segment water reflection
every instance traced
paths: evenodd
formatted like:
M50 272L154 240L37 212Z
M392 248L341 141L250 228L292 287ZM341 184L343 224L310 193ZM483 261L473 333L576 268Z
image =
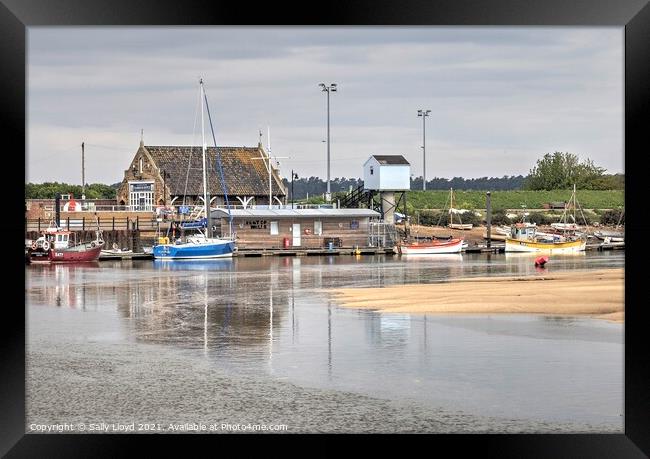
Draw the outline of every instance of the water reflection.
M552 255L548 255L549 259L544 267L535 267L535 260L541 255L538 253L515 253L509 252L504 254L506 262L514 269L516 273L525 275L544 274L552 272L559 268L563 270L568 269L585 269L586 252L580 252Z
M464 317L388 314L339 308L329 295L330 289L348 286L379 286L439 282L459 277L512 275L534 273L533 257L468 254L457 257L404 258L380 256L280 257L242 258L204 261L142 262L107 262L92 266L53 265L27 267L27 303L32 306L30 320L38 320L38 307L54 307L101 312L107 328L116 328L136 346L154 343L198 355L217 368L257 375L270 374L303 385L340 389L393 399L410 398L432 406L449 405L475 412L530 415L552 418L566 412L566 406L586 419L603 419L615 411L616 420L622 403L622 334L620 325L563 317L496 316ZM624 266L623 254L592 253L586 256L552 256L549 271Z

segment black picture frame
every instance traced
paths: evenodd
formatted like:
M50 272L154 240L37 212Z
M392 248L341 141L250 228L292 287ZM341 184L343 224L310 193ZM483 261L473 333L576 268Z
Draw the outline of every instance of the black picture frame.
M643 207L643 174L647 173L646 121L650 117L650 6L646 0L559 0L543 1L525 0L357 1L304 5L271 3L250 5L244 2L217 2L153 0L128 1L70 0L0 0L0 54L2 61L0 97L3 102L0 114L5 143L5 186L12 190L13 181L20 182L20 152L25 152L26 142L26 60L26 27L44 25L259 25L271 23L282 25L429 25L616 26L625 27L625 145L626 195L633 204ZM650 455L650 406L646 330L648 324L644 291L645 275L642 236L647 229L639 208L627 213L625 279L626 307L625 334L625 434L491 435L425 435L406 438L382 437L362 437L364 447L383 448L396 442L437 452L451 446L454 455L472 450L482 455L505 457L643 457ZM18 265L16 271L9 267L17 281L6 279L4 285L11 287L16 301L6 300L1 335L3 355L0 359L0 454L9 457L38 457L117 456L135 442L145 441L167 449L170 436L128 435L25 435L25 314L18 301L25 296L19 280L25 281L19 231L25 233L15 217L22 202L6 191L5 224L10 230L6 251L10 260ZM336 452L326 436L306 436L325 448L320 452ZM283 443L292 444L296 436L283 436ZM218 436L221 444L235 440ZM193 437L205 443L205 436ZM279 436L272 436L271 441L277 442Z

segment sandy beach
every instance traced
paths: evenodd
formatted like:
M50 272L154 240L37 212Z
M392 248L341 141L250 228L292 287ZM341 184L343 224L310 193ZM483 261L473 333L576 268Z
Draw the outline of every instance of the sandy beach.
M624 319L624 269L610 269L539 274L523 277L460 278L449 282L430 284L410 284L380 288L354 288L336 289L331 292L343 307L378 310L384 312L409 313L454 314L471 313L475 314L514 313L587 316L622 323Z

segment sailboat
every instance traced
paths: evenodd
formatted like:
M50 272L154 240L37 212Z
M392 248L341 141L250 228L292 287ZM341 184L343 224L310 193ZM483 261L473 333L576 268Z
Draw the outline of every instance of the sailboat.
M554 227L557 231L562 230L564 234L538 233L536 227L526 223L516 223L511 226L511 234L505 238L505 252L540 252L552 254L572 253L586 251L586 238L584 234L579 234L576 232L579 228L575 222L575 210L577 206L576 193L576 188L574 184L573 193L569 202L573 202L573 223L567 222L569 205L566 206L562 217L562 221L559 225Z
M207 187L206 152L204 110L204 105L207 112L213 139L217 153L217 167L221 176L221 181L229 215L230 211L224 177L211 119L207 98L203 84L203 78L200 82L201 110L202 140L203 188L204 208L205 216L194 225L183 224L184 228L193 227L199 233L184 240L170 241L164 237L165 242L154 245L152 252L155 259L167 260L190 259L203 259L232 257L236 249L234 239L230 237L215 238L209 236L210 227L209 222L209 203ZM232 216L229 224L232 226Z
M452 229L467 230L471 230L473 226L471 223L467 224L463 224L459 213L458 218L459 223L454 223L453 220L454 211L453 204L453 188L450 188L450 197L449 218L449 222L447 226Z

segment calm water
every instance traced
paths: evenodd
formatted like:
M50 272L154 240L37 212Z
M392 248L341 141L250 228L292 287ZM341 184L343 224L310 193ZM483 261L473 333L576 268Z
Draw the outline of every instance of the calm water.
M389 314L340 308L328 293L331 289L349 286L379 286L446 281L458 277L537 274L530 255L421 256L410 260L389 256L271 257L224 260L161 262L143 261L26 267L28 405L27 422L240 422L275 422L288 424L290 431L412 431L431 432L494 431L623 431L623 325L591 319L524 315L470 315L454 316ZM624 252L591 252L577 255L553 256L545 272L624 266Z

